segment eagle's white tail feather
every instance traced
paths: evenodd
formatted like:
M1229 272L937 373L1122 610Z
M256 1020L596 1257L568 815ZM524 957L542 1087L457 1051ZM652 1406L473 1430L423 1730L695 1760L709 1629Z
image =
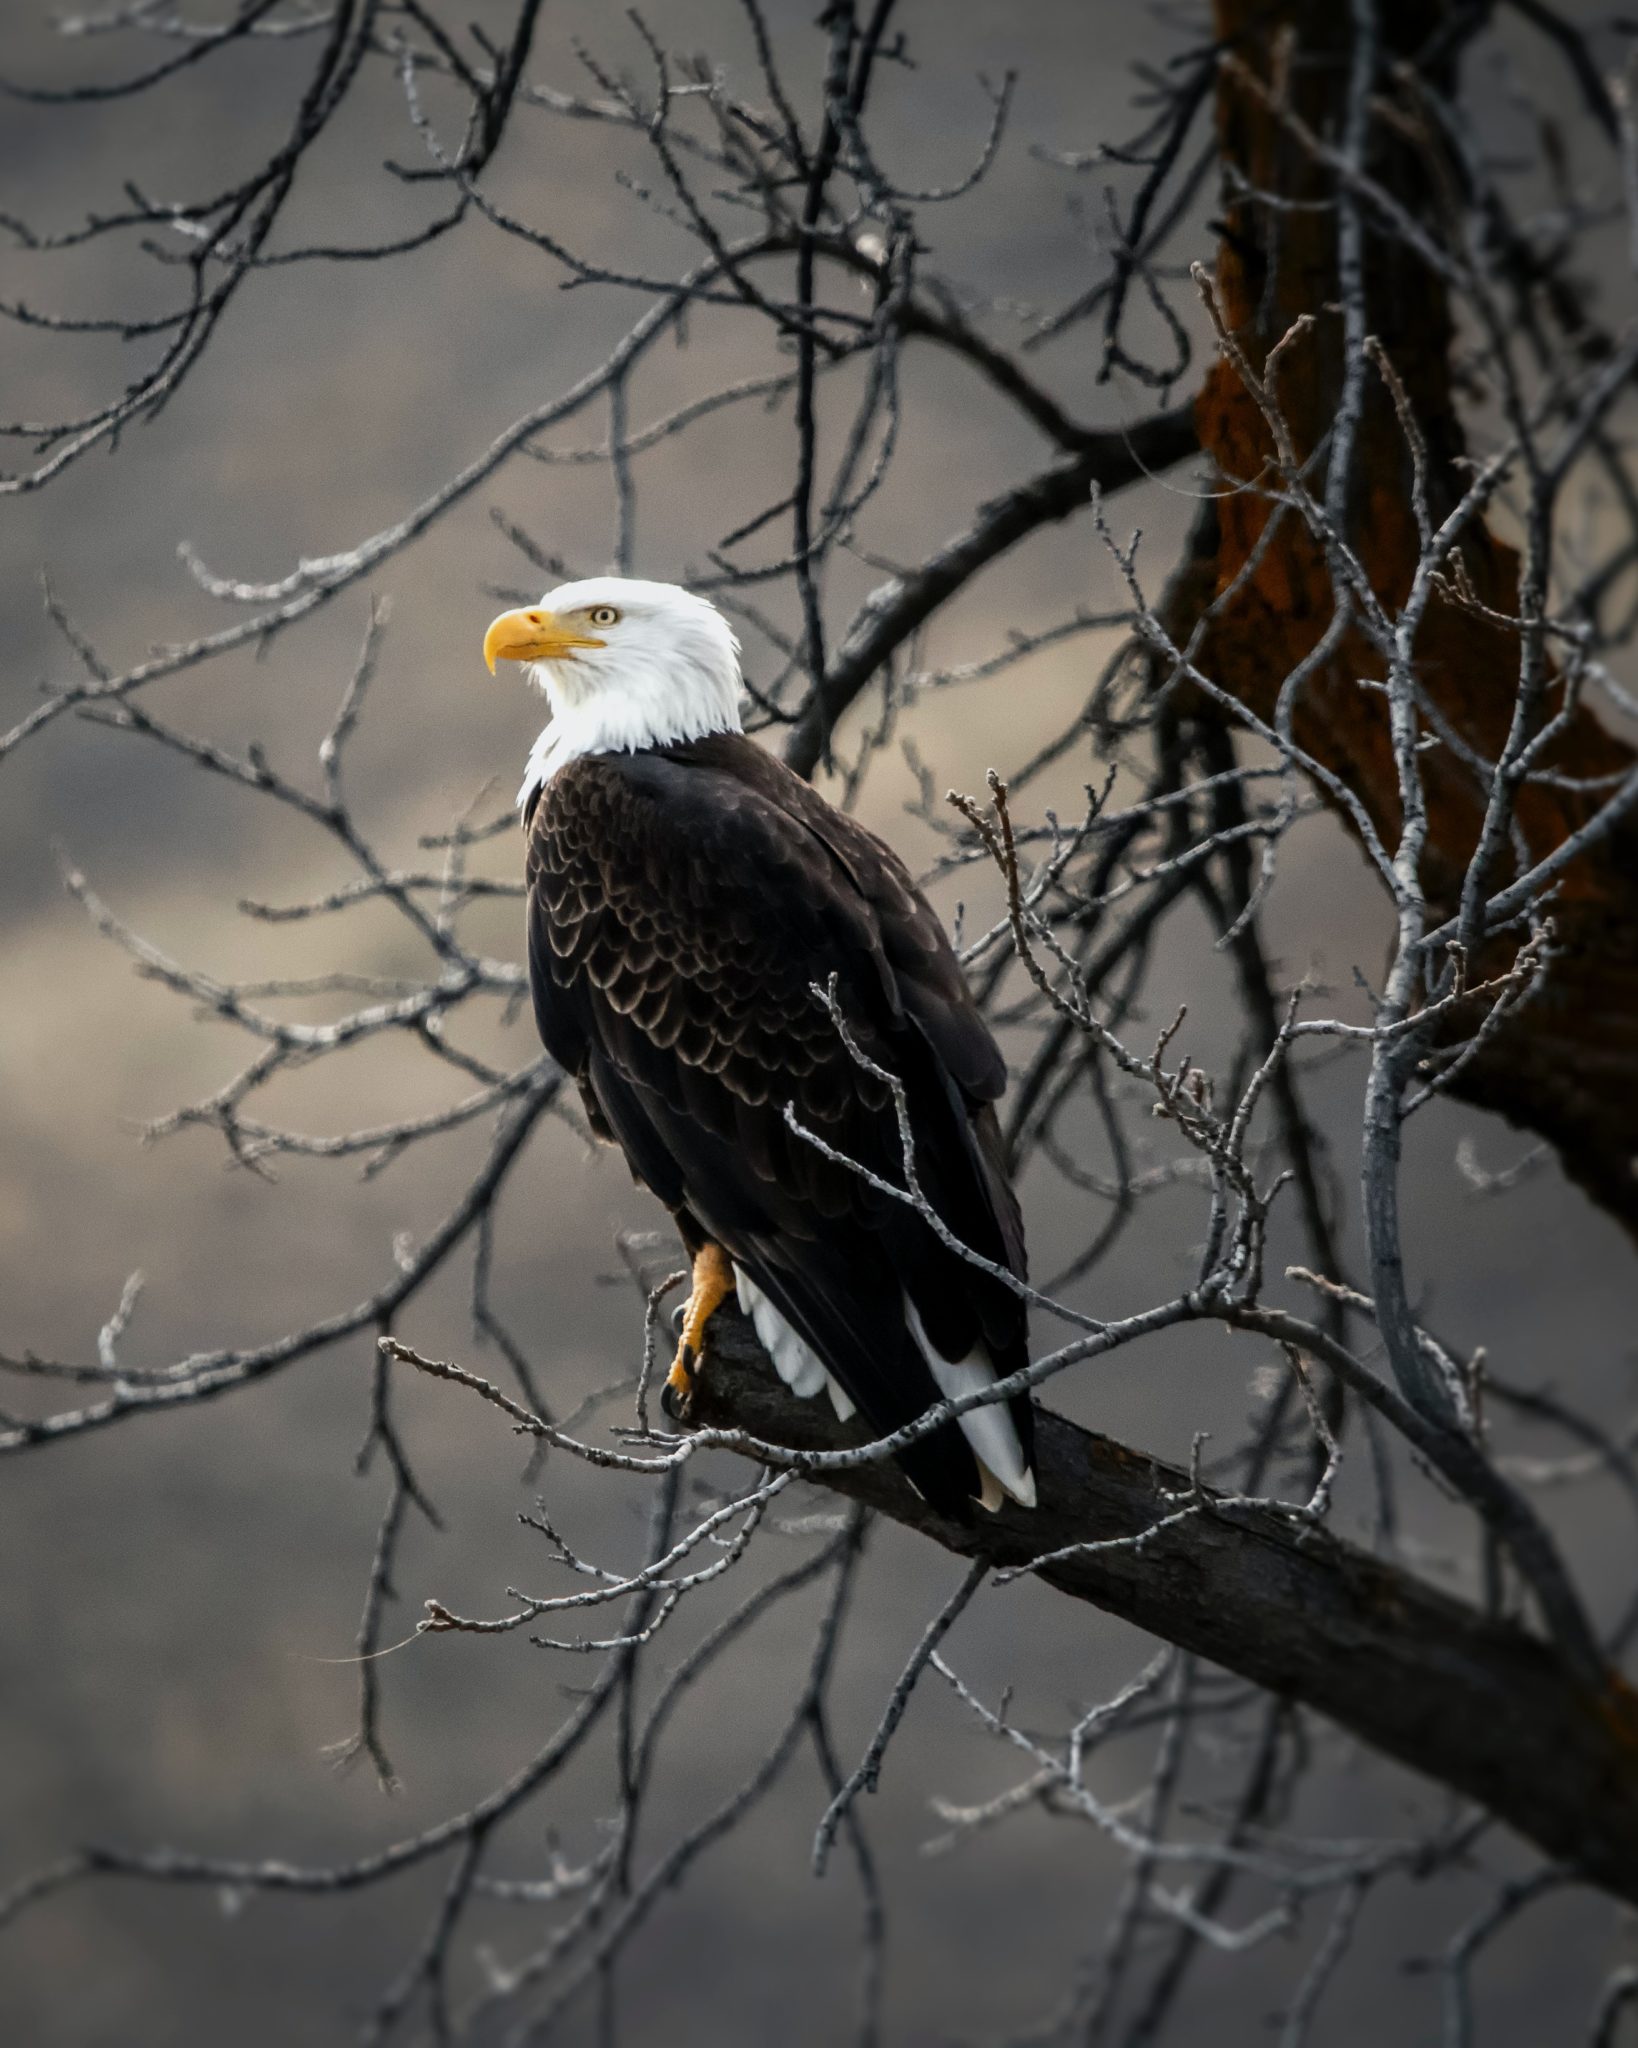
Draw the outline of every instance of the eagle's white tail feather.
M782 1381L799 1397L811 1398L827 1387L837 1418L846 1422L854 1412L854 1405L814 1352L756 1283L737 1264L734 1269L738 1304L751 1321L760 1341L771 1357Z
M1008 1406L999 1402L970 1410L956 1418L979 1463L982 1479L993 1480L1025 1508L1036 1506L1036 1485L1025 1460L1017 1430ZM913 1302L905 1295L907 1320L942 1395L951 1400L992 1385L997 1376L989 1354L980 1346L959 1362L944 1359L929 1339ZM979 1503L991 1511L1001 1504L991 1485L984 1484Z
M854 1412L854 1405L814 1352L755 1281L736 1265L734 1269L738 1300L784 1383L800 1398L811 1398L827 1388L837 1416L845 1422ZM1003 1491L1029 1509L1036 1505L1036 1483L1024 1460L1021 1443L1008 1407L998 1403L971 1410L957 1419L978 1461L981 1485L980 1504L992 1512L1002 1504ZM993 1364L982 1348L954 1363L943 1358L929 1340L913 1303L905 1296L907 1320L942 1396L953 1399L988 1386L997 1378Z

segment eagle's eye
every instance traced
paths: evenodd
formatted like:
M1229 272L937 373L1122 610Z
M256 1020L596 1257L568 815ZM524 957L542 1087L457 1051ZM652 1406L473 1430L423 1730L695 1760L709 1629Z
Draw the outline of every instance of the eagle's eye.
M590 625L601 628L611 627L619 622L620 612L615 607L607 605L599 605L590 609L588 616Z

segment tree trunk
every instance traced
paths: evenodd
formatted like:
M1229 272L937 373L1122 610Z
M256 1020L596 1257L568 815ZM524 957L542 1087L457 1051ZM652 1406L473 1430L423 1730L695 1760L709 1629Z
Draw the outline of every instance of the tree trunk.
M1273 345L1305 314L1313 324L1281 353L1276 388L1300 461L1310 457L1337 419L1346 377L1339 297L1337 175L1315 151L1341 135L1351 60L1351 9L1287 0L1215 0L1216 27L1230 56L1218 75L1216 117L1223 158L1252 186L1296 204L1276 211L1227 189L1214 286L1223 318L1259 375ZM1451 1091L1543 1136L1587 1193L1638 1236L1638 819L1631 818L1568 868L1553 910L1557 952L1544 990L1462 1069ZM1333 616L1332 586L1322 547L1293 512L1268 536L1271 505L1256 489L1239 489L1211 502L1169 604L1173 629L1187 636L1207 603L1222 600L1200 647L1200 670L1268 721L1286 675L1312 651ZM1470 481L1450 373L1451 311L1443 283L1401 236L1382 233L1366 205L1363 272L1367 324L1399 373L1427 444L1428 491L1435 525ZM1456 10L1398 0L1382 7L1382 52L1366 159L1368 173L1436 234L1459 173L1395 63L1425 60ZM1307 683L1295 713L1294 738L1356 791L1388 845L1399 831L1398 791L1383 695L1363 685L1382 676L1382 659L1357 631ZM1519 676L1521 637L1453 594L1434 597L1415 647L1419 676L1445 722L1488 763L1503 751ZM1385 604L1402 605L1419 555L1410 451L1380 374L1366 373L1347 532ZM1451 747L1423 755L1431 827L1421 875L1438 923L1453 913L1484 810L1483 780ZM1275 451L1265 419L1231 363L1218 359L1196 401L1200 440L1225 477L1246 483L1265 473ZM1532 863L1586 822L1606 796L1532 784L1521 789L1516 816ZM1620 775L1638 758L1583 708L1540 764L1581 779ZM1510 620L1517 612L1520 561L1514 550L1476 526L1459 553L1477 603ZM1490 972L1510 961L1514 942L1501 939L1477 965ZM1194 716L1223 715L1197 696Z

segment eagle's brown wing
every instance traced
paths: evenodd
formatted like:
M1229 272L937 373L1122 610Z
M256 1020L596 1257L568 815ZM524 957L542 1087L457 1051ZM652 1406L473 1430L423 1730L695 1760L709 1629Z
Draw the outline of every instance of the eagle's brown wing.
M906 1296L943 1357L962 1360L981 1342L1003 1374L1025 1362L1025 1313L1016 1294L954 1253L913 1209L873 1187L844 1160L902 1187L903 1155L890 1089L852 1059L813 988L835 976L839 1003L863 1052L905 1084L920 1187L957 1239L1020 1274L1023 1237L999 1161L991 1104L1006 1071L934 914L891 852L750 742L725 735L655 752L587 757L562 768L537 800L528 824L529 946L535 1009L546 1048L579 1081L595 1121L621 1144L635 1172L679 1217L686 1232L722 1243L815 1351L875 1430L897 1429L939 1397L906 1318ZM977 1491L971 1454L959 1432L945 1429L915 1446L907 1464L928 1497L953 1503ZM789 1127L786 1109L836 1155L833 1159ZM1028 1403L1017 1402L1015 1419L1028 1455Z

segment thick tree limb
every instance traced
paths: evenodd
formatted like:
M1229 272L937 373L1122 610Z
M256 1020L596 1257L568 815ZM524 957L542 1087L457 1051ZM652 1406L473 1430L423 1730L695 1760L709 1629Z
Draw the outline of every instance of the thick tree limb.
M1554 1858L1615 1895L1638 1904L1638 1697L1617 1677L1601 1692L1578 1682L1545 1644L1310 1524L1264 1509L1213 1509L1206 1489L1201 1512L1174 1521L1141 1544L1065 1556L1039 1573L1050 1584L1326 1716L1377 1750L1482 1805ZM887 1463L825 1472L823 1482L964 1556L1015 1569L1050 1551L1137 1536L1191 1502L1187 1473L1039 1409L1035 1444L1041 1507L1029 1515L1012 1507L962 1526L935 1514ZM828 1451L866 1440L821 1402L797 1400L778 1380L746 1324L728 1308L713 1321L710 1354L695 1396L695 1422L740 1428L797 1450Z

